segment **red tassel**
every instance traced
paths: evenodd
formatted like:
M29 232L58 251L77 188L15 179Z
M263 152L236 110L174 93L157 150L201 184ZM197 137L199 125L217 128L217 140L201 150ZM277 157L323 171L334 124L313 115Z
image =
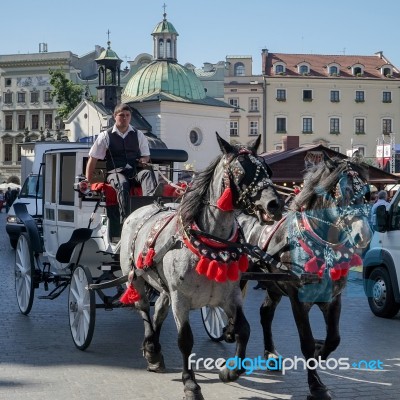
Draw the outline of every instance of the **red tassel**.
M304 267L305 271L310 273L314 273L318 272L319 268L318 266L317 259L315 256L308 261L307 262Z
M214 261L211 261L208 267L208 269L206 275L209 280L214 280L217 274L218 270L218 263L216 260L212 260Z
M201 257L198 263L197 262L196 270L198 274L202 275L206 275L210 261L206 258L205 257Z
M331 279L335 281L340 279L341 275L341 270L338 268L331 268L329 271Z
M219 263L218 271L216 276L214 280L220 283L226 282L227 278L227 274L228 268L226 263Z
M144 265L143 261L143 257L141 252L140 252L137 259L136 263L136 267L140 269L142 269Z
M229 264L229 267L227 271L227 278L232 281L237 281L239 278L239 266L238 261L234 261Z
M148 267L152 266L153 262L153 257L155 256L155 252L154 248L150 248L147 253L144 261L144 265L148 266Z
M355 266L362 266L363 264L363 262L361 258L358 254L354 254L351 259L349 263L350 265L350 267Z
M132 304L138 301L141 297L138 291L131 285L129 285L129 286L125 291L121 297L120 300L121 303L127 305Z
M321 278L322 278L326 267L324 263L320 268L317 273L320 279Z
M247 256L244 254L242 254L239 259L238 266L239 270L242 272L243 272L247 271L249 264L249 262Z
M233 198L232 191L230 187L226 187L224 191L221 196L218 200L217 202L217 206L220 210L225 211L232 211L233 209Z

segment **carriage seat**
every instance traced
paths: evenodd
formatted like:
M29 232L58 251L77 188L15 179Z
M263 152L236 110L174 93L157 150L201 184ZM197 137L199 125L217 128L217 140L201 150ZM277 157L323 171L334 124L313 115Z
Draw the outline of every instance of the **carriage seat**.
M116 191L114 189L110 184L101 182L102 183L93 183L90 190L98 192L103 191L105 198L106 202L106 206L113 206L118 204ZM167 197L172 198L177 198L181 195L180 191L173 186L169 184L163 183L165 184L160 183L157 189L155 196ZM131 188L130 195L132 197L138 197L142 196L142 190L140 186L135 186ZM184 189L184 183L178 183L178 185Z

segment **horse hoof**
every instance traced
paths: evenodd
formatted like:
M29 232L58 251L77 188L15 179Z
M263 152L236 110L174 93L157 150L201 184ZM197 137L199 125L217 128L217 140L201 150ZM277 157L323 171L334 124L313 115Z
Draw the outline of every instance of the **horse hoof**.
M311 394L307 396L307 400L331 400L332 398L330 393L329 390L321 388L322 389L318 389L311 392Z
M219 373L219 377L222 382L226 383L236 381L239 377L240 375L237 370L232 370L225 367L226 368L221 369Z
M147 371L151 372L162 373L166 372L165 371L165 365L163 356L160 352L159 359L159 360L155 362L149 362L148 360Z
M189 381L185 383L184 389L184 393L185 395L184 400L204 400L204 398L201 392L201 390L200 386L196 383L192 381Z

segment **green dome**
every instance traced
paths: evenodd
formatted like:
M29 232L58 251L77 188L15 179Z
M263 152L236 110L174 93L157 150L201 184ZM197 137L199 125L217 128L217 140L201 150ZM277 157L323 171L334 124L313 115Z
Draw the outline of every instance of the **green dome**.
M155 93L161 92L175 96L191 100L200 100L205 98L206 94L203 86L201 82L194 72L174 62L158 60L154 61L138 71L128 82L124 90L123 95L132 99L136 97L141 97Z
M110 47L110 42L108 42L108 45L107 49L103 50L99 57L94 61L97 61L107 60L114 61L122 61L118 56Z
M164 20L158 23L154 29L152 33L152 35L159 33L167 33L179 35L173 25L164 18Z

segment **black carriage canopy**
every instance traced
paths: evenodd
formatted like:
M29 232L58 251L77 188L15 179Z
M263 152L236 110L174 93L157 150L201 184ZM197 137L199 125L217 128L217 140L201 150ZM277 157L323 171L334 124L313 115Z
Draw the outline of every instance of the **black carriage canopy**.
M154 163L173 162L186 162L188 159L188 154L185 150L175 149L150 148L150 155L151 161Z

